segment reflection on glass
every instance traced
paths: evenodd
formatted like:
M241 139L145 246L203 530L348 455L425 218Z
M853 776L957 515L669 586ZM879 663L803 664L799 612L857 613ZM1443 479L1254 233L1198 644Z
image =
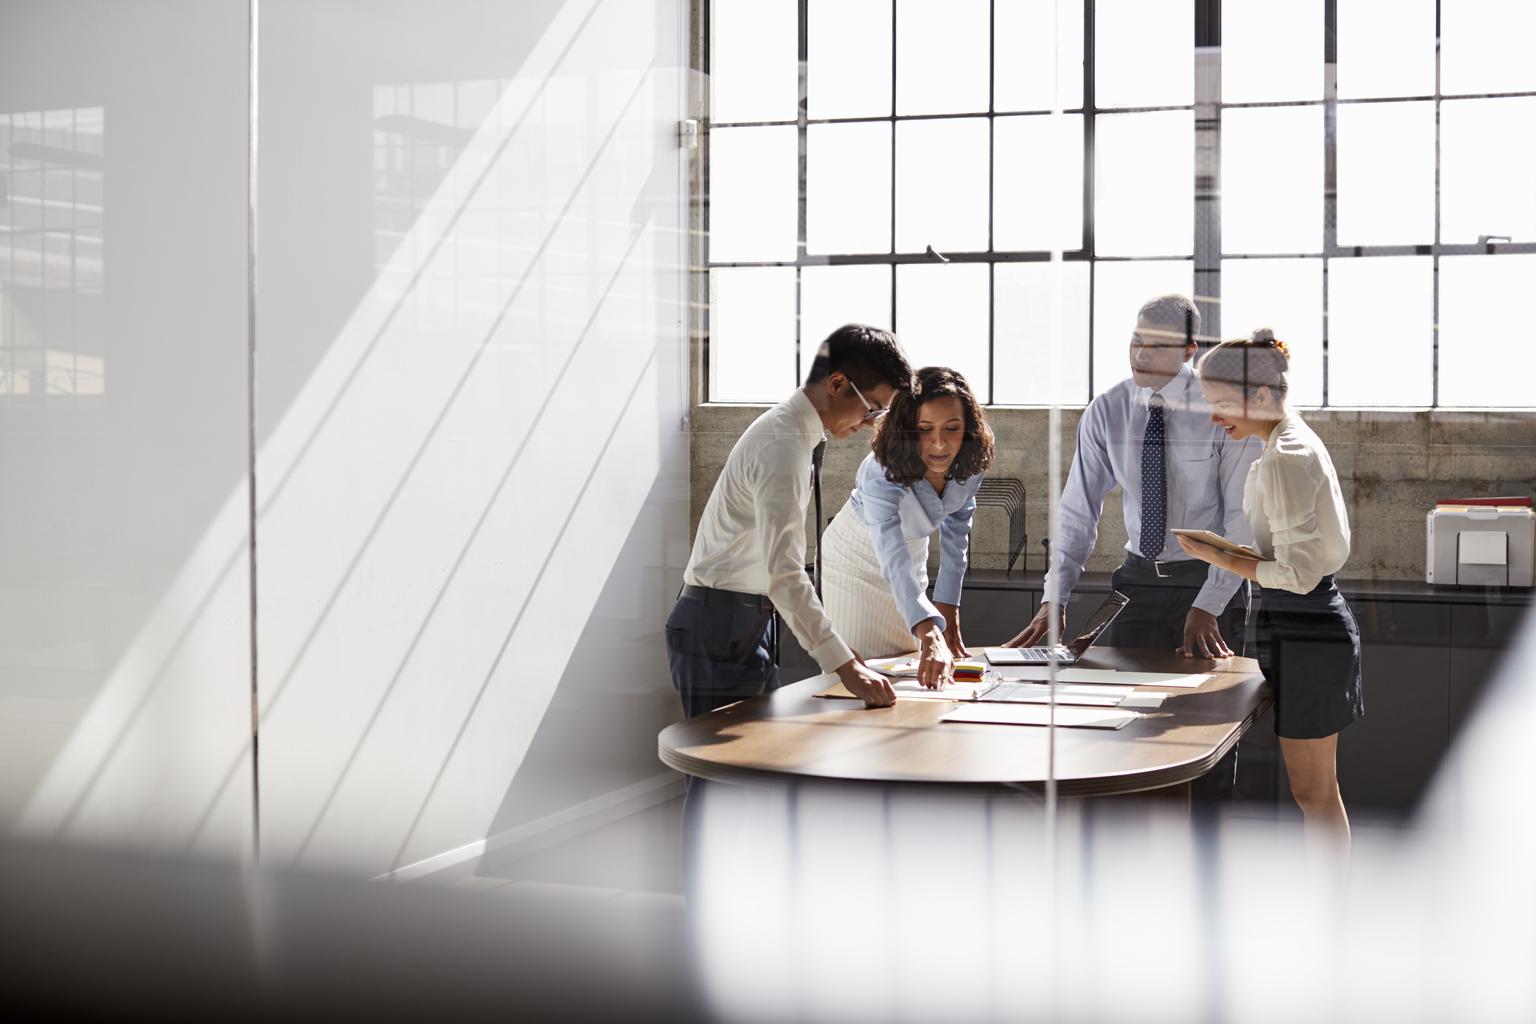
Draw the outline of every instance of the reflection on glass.
M1532 407L1535 403L1531 383L1536 377L1536 346L1530 342L1530 294L1532 281L1536 279L1536 254L1442 256L1439 268L1439 401L1441 405L1483 407Z
M989 392L988 339L989 282L988 267L983 264L916 264L897 267L897 333L914 368L929 365L945 365L960 371L983 400Z
M797 188L798 174L798 137L796 127L790 126L714 129L709 134L710 195L709 200L709 258L716 262L794 260L796 253L798 222Z
M1328 401L1331 406L1363 406L1430 405L1433 398L1433 306L1434 272L1430 257L1336 258L1328 264Z
M1061 110L1082 107L1083 75L1083 0L1013 0L994 5L994 109L1001 111L1051 110L1058 97ZM1054 48L1052 27L1055 21Z
M0 397L41 401L54 396L103 395L105 388L105 347L103 317L104 109L98 107L0 114L0 265Z
M1072 250L1082 248L1082 190L1083 128L1081 115L1065 115L1059 118L1047 116L998 117L994 122L993 149L994 170L993 245L998 250Z
M1321 252L1323 220L1323 109L1317 106L1228 109L1221 116L1221 235L1223 251L1234 253L1304 253Z
M1321 259L1291 259L1259 260L1223 260L1221 266L1221 339L1249 337L1254 329L1267 326L1290 347L1289 396L1291 403L1302 406L1322 405L1322 336L1323 312L1322 263Z
M1434 108L1431 102L1340 104L1337 115L1337 242L1343 245L1428 244L1434 239Z
M923 252L930 244L937 252L986 250L987 246L988 134L986 118L963 118L908 121L897 124L896 190L897 194L896 248L902 252Z
M1148 300L1167 293L1178 293L1193 297L1193 262L1189 260L1156 260L1152 261L1122 262L1099 261L1094 266L1092 392L1095 396L1129 375L1128 348L1140 308Z
M1090 399L1088 384L1088 296L1089 264L1082 261L1067 262L1003 263L994 267L994 335L995 401L999 404L1021 405L1084 404ZM1060 294L1060 333L1052 332L1051 307L1053 291Z
M1337 88L1340 98L1430 95L1435 89L1435 38L1436 0L1337 0ZM1383 25L1391 25L1391 31L1383 31Z
M891 290L893 273L888 265L860 266L808 266L801 271L800 326L802 367L808 370L816 345L836 328L848 323L862 323L886 329L892 326Z
M1451 100L1441 104L1441 241L1448 243L1476 243L1485 235L1500 235L1522 242L1536 241L1536 188L1532 185L1536 156L1536 96L1480 100Z
M949 0L941 4L926 0L897 0L897 69L896 96L898 114L932 114L982 112L989 109L989 0Z
M807 30L807 116L817 119L890 115L892 108L891 48L892 0L809 0Z
M791 267L715 268L710 271L710 297L709 402L776 402L795 385L795 269Z
M807 252L885 253L891 250L891 124L885 121L809 126L807 132Z
M1096 123L1095 192L1094 218L1097 254L1112 256L1184 255L1193 252L1193 114L1187 110L1100 116Z
M382 271L462 154L477 130L486 122L508 81L504 80L388 84L374 88L374 185L375 267ZM491 252L497 239L485 239Z
M1536 61L1532 60L1532 43L1536 38L1536 5L1527 0L1459 0L1440 4L1441 89L1444 94L1472 94L1536 90Z
M1323 0L1288 0L1283 4L1267 0L1223 0L1221 7L1221 42L1222 100L1228 103L1321 99L1323 94Z
M1193 0L1095 0L1095 62L1096 102L1101 107L1175 106L1192 104L1194 72Z
M710 118L716 122L795 120L797 112L799 88L798 51L798 5L796 0L754 0L750 3L731 2L710 5Z

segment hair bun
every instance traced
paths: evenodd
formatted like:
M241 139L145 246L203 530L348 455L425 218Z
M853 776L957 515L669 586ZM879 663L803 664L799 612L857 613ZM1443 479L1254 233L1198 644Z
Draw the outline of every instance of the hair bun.
M1251 340L1256 346L1274 348L1285 359L1288 365L1290 354L1289 348L1286 343L1275 338L1273 329L1268 327L1261 327L1252 332Z

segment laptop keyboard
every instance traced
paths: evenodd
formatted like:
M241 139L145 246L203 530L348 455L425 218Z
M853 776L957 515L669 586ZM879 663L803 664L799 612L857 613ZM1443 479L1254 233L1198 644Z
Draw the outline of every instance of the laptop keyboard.
M1043 664L1053 661L1060 663L1070 663L1076 660L1069 649L1062 647L1051 648L1046 647L1019 648L1019 655L1026 664Z

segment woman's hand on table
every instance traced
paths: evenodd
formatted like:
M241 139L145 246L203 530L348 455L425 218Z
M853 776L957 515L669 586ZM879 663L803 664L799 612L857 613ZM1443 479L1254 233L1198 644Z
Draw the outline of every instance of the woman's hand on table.
M958 605L935 602L935 607L939 610L945 621L944 638L954 658L970 658L970 652L964 643L961 632Z
M953 683L953 656L944 634L935 623L929 622L916 634L919 641L919 658L918 681L925 687L937 689Z

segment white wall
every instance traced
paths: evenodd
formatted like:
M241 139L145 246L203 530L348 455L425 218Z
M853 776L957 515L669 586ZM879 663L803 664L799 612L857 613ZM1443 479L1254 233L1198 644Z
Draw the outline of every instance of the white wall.
M127 4L73 0L13 0L0 6L0 113L51 112L54 124L101 125L47 142L75 154L49 159L76 172L56 174L40 197L51 214L44 258L33 225L37 186L20 180L35 163L0 129L0 162L11 166L0 222L16 232L0 244L0 302L23 312L15 321L0 314L0 361L29 344L99 362L100 377L44 382L35 376L0 397L0 819L32 835L84 840L122 840L229 854L249 847L249 629L245 516L247 465L246 7L230 0L172 0ZM230 786L216 803L203 779L214 765L236 764Z
M257 656L260 703L260 801L263 859L379 875L622 796L639 800L668 781L654 758L655 732L676 714L661 652L661 625L687 553L683 156L674 138L684 99L684 7L679 0L546 0L540 3L265 0L260 4L256 342ZM174 843L240 834L221 824L226 808L250 807L249 749L227 726L249 721L248 621L238 617L220 634L187 602L204 594L246 598L244 234L236 232L229 271L241 290L182 295L185 277L156 277L164 318L186 323L187 343L213 344L193 313L205 306L228 321L227 388L194 402L185 392L211 381L177 372L184 355L160 335L137 338L134 353L164 369L142 415L176 422L183 446L201 452L226 435L200 504L176 501L175 537L121 646L76 717L113 727L76 728L61 753L0 754L44 783L20 797L32 828L57 829L74 811L123 729L184 781L162 800L147 768L112 775L120 807L169 805L152 836L126 810L105 821L105 835ZM242 226L246 4L215 5L235 36L191 32L183 5L132 3L123 21L164 16L158 37L186 38L230 79L233 104L221 126L237 147L228 192L202 220ZM130 714L138 691L164 686L161 649L191 629L183 649L210 709L177 690L157 717ZM94 18L71 21L38 3L32 17L63 36L101 33L98 48L115 55L123 30ZM67 495L49 491L12 503L2 531L75 512ZM160 477L95 495L103 523L113 502L172 505ZM172 247L205 278L219 263L196 234ZM162 58L168 102L194 102L185 70ZM36 434L6 431L6 452L45 463ZM97 623L76 606L57 613L82 642L96 642ZM133 457L121 429L94 455L108 465ZM164 179L165 203L200 196L185 175ZM188 170L211 142L201 126L184 134ZM34 589L56 586L57 570L40 563ZM114 553L128 559L139 538L123 536ZM139 70L143 52L116 56Z

